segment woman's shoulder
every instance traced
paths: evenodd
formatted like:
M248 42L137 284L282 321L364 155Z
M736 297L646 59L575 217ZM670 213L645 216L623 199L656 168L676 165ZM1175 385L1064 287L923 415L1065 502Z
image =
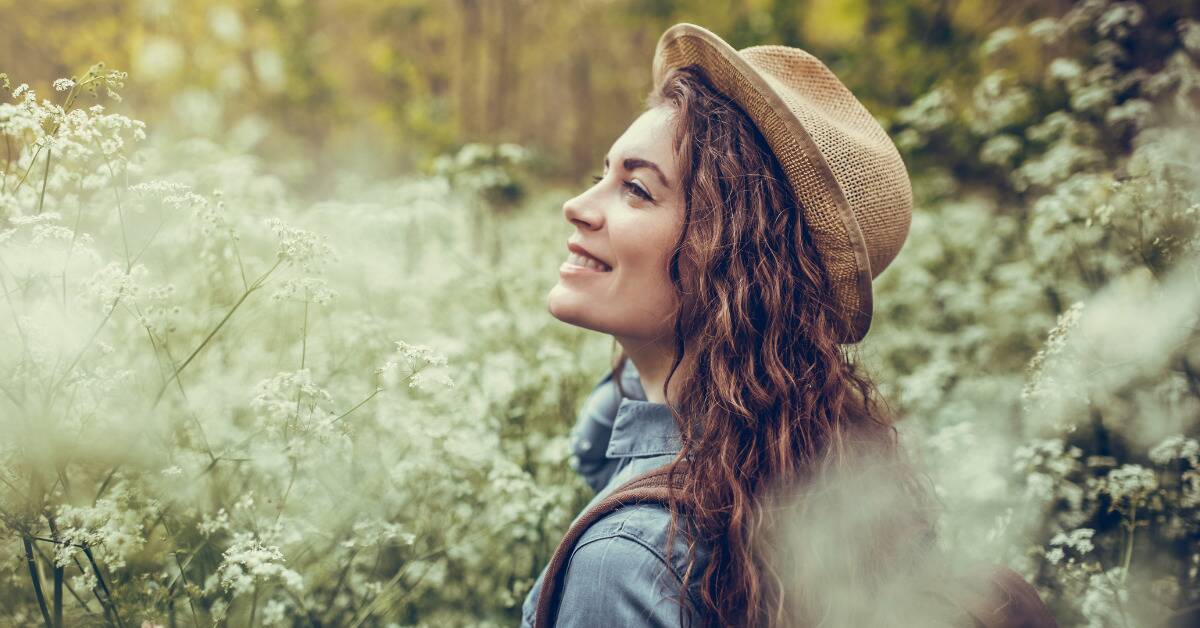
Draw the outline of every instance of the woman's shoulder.
M638 563L656 564L670 568L676 582L681 582L689 561L689 538L682 529L677 531L672 542L668 546L668 532L672 516L665 505L654 503L642 503L623 506L597 520L582 534L573 551L572 562L578 560L579 553L594 554L607 553L605 559L611 561L614 557ZM695 563L692 568L693 581L705 565L708 555L708 549L698 544L696 548Z
M657 504L634 504L624 506L594 522L578 540L568 561L564 583L564 594L559 619L601 610L627 620L633 624L649 622L655 625L691 625L693 620L679 621L679 593L688 562L688 542L682 534L676 534L668 554L667 534L671 516L665 506ZM692 617L697 603L698 580L707 559L705 548L698 547L689 585L689 602L683 618Z

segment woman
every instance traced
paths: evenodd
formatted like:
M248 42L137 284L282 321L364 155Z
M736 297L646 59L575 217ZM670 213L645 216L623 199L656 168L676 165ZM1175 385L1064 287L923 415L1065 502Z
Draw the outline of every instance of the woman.
M873 118L824 65L800 49L760 45L737 52L709 30L681 23L663 33L654 55L654 87L645 110L612 145L593 186L563 205L564 216L575 228L559 280L547 296L549 313L564 322L612 335L621 349L613 368L592 391L573 431L577 468L597 493L589 509L630 478L686 459L688 468L666 508L655 504L628 505L591 523L571 547L557 599L554 626L736 626L863 622L887 579L916 564L932 546L934 513L923 485L903 458L890 417L877 404L872 383L841 350L864 337L871 318L871 281L900 252L912 215L910 182L896 149ZM829 489L847 478L887 486L887 511L874 513L868 525L823 526L834 534L796 544L786 558L773 539L783 537L786 518L820 526L813 513L844 508ZM524 600L523 625L532 626L546 570ZM829 578L867 605L837 603ZM781 516L785 496L807 487L799 508Z

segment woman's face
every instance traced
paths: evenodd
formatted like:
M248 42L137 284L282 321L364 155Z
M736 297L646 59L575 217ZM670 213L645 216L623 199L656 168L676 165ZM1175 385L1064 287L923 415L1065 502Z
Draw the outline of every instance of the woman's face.
M614 143L605 158L603 175L593 186L563 204L564 217L576 228L562 248L565 260L559 268L559 281L548 294L549 313L564 322L615 336L618 340L660 342L671 337L675 303L675 292L668 275L668 262L682 223L682 201L678 192L679 178L671 143L674 127L671 109L663 105L643 112ZM581 260L567 246L577 245L605 264L602 270L576 264Z

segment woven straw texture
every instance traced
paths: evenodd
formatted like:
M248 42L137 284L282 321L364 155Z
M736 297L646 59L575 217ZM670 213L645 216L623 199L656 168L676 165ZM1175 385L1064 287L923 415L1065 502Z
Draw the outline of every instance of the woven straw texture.
M658 41L653 63L654 86L659 87L671 69L695 64L703 68L716 89L738 103L756 124L785 171L814 244L831 279L836 306L844 321L841 343L856 343L865 336L872 320L872 280L889 265L902 248L911 224L912 194L907 170L896 147L876 120L831 71L820 60L801 49L776 45L753 46L737 51L715 34L694 24L679 23L666 30Z

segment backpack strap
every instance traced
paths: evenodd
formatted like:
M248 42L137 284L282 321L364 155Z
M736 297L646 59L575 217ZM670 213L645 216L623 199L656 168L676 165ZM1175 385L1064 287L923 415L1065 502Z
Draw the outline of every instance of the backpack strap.
M667 465L643 473L627 481L584 513L569 529L557 547L548 565L539 594L533 628L549 628L555 622L568 560L576 543L590 525L601 518L623 506L644 503L668 504L668 474L673 465ZM676 482L677 488L683 476L683 472L676 472ZM687 464L679 460L674 464L683 469Z
M965 597L961 605L976 625L985 628L1057 628L1058 624L1047 608L1036 589L1015 571L1001 564L980 566L975 576L981 587Z
M1013 570L1001 564L978 566L967 579L968 585L956 591L952 599L944 594L931 591L926 593L949 603L960 610L963 628L1058 628L1058 624L1048 610L1036 589ZM668 474L673 465L666 465L641 474L627 481L587 511L572 524L554 552L546 571L537 603L533 628L551 628L556 617L568 559L578 540L592 523L623 506L644 503L668 504ZM678 487L687 470L686 461L677 461L676 483Z

